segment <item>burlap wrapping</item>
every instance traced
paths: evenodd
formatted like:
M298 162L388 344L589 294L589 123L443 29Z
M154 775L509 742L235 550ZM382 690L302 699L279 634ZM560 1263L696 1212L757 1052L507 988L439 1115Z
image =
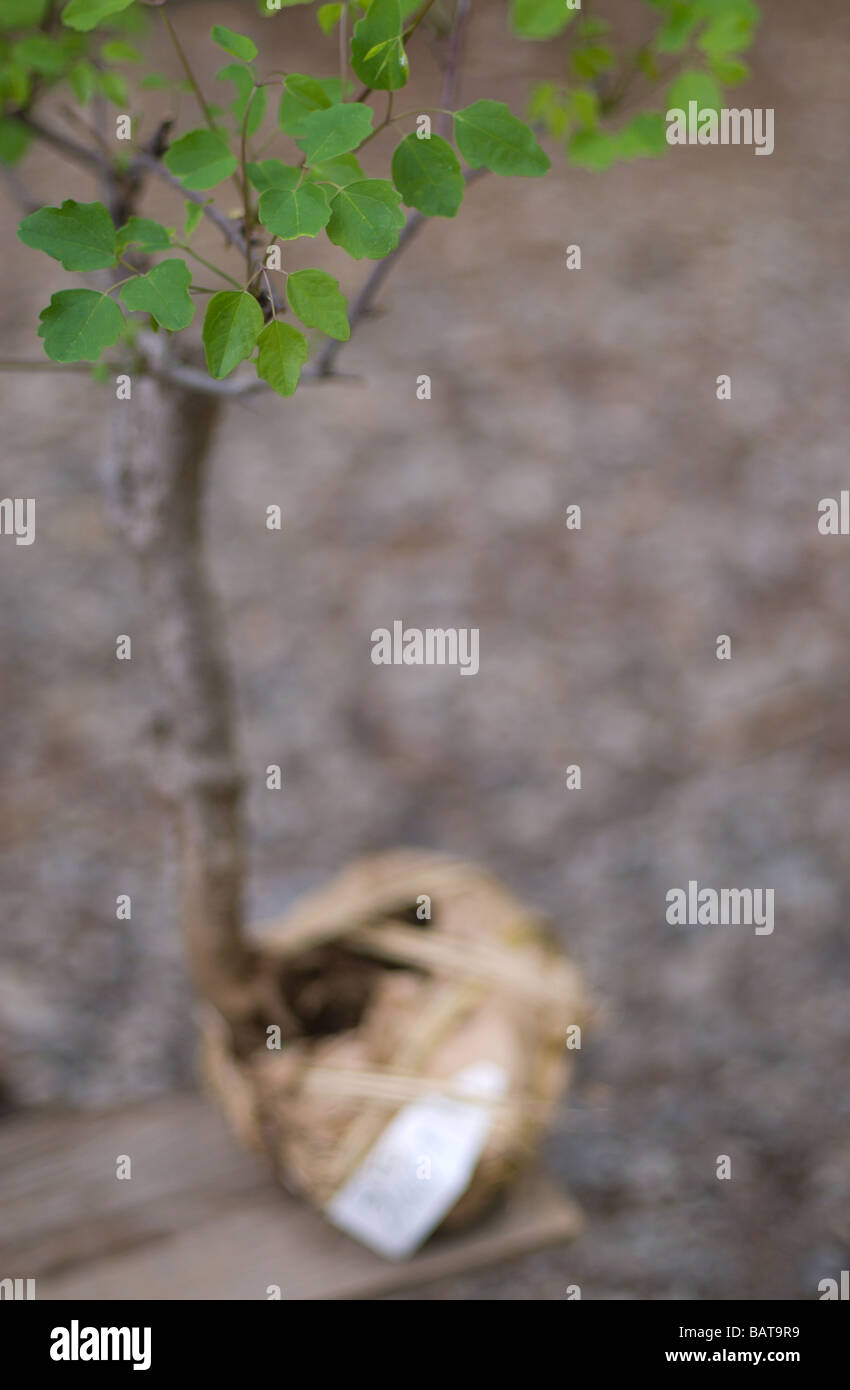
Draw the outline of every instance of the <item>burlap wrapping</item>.
M279 962L283 990L303 1035L283 1038L281 1051L263 1047L245 1059L234 1058L222 1020L208 1013L203 1028L204 1075L243 1141L270 1156L283 1183L323 1208L362 1161L392 1116L406 1103L432 1093L453 1094L446 1080L474 1062L495 1062L507 1072L506 1095L486 1102L493 1116L489 1136L469 1187L442 1223L454 1229L483 1213L534 1156L543 1128L567 1083L570 1055L565 1046L566 1030L587 1017L581 976L549 939L543 926L495 877L473 865L423 851L396 850L359 860L323 888L300 900L284 919L267 925L260 936L269 958ZM415 907L423 894L431 899L431 921L417 921Z

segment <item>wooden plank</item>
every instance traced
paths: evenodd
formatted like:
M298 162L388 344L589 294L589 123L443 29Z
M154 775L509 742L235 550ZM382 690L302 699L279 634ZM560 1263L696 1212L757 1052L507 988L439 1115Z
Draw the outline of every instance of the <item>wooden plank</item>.
M165 1237L265 1188L270 1180L264 1163L241 1149L212 1105L195 1096L176 1096L119 1111L70 1115L59 1113L17 1119L0 1126L0 1257L3 1269L25 1263L32 1278ZM133 1161L130 1181L116 1178L116 1159L124 1153Z
M279 1285L282 1299L313 1300L368 1298L481 1267L573 1238L581 1227L576 1209L537 1174L528 1178L496 1214L467 1233L433 1240L411 1262L389 1263L329 1226L315 1211L282 1191L260 1160L242 1151L208 1101L183 1095L103 1115L21 1118L0 1129L0 1275L37 1278L37 1297L44 1299L266 1299L268 1286ZM117 1180L114 1167L119 1153L132 1157L132 1180Z

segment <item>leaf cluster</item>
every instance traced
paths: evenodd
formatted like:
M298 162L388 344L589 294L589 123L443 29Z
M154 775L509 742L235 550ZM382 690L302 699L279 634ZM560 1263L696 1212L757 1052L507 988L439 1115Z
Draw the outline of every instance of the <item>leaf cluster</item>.
M145 91L155 87L188 88L197 97L204 121L175 135L161 157L168 174L187 191L182 229L134 215L117 228L103 203L67 200L25 216L18 233L23 243L57 260L70 273L112 272L105 287L59 289L41 315L39 331L47 355L57 362L98 361L104 352L135 335L133 315L143 315L158 332L179 333L193 325L200 298L206 296L202 334L209 374L219 380L250 358L259 377L281 395L292 395L316 334L344 341L351 333L346 301L337 279L324 269L283 267L285 288L264 260L276 242L288 262L290 244L324 238L354 261L383 259L396 251L408 210L427 218L457 216L471 171L487 170L503 178L538 178L551 167L539 137L545 132L562 144L571 162L598 170L621 158L661 154L666 147L662 110L645 108L619 126L610 121L632 76L658 85L669 55L685 64L666 88L666 102L682 105L693 95L704 105L720 100L720 84L738 81L746 73L740 56L750 42L758 14L752 0L645 0L655 23L652 37L637 51L617 47L608 22L567 7L565 0L510 0L509 25L518 38L557 45L564 67L564 82L537 85L525 121L500 100L484 98L454 110L397 111L397 96L410 80L409 47L418 27L433 20L440 36L440 9L406 0L357 0L315 6L316 22L337 48L337 30L345 22L344 63L336 74L262 73L264 20L280 23L279 11L313 0L258 0L258 21L249 35L215 24L209 36L229 60L216 72L221 101L206 101L178 44L174 75L144 71L140 43L149 20L162 17L175 39L163 0L68 0L57 16L48 0L3 0L0 9L0 160L11 163L22 158L31 135L28 113L41 90L67 83L81 108L99 94L132 116L134 138L129 150L116 148L112 172L126 174L141 147ZM235 185L243 211L231 239L248 251L239 277L195 253L190 239L214 196L227 182ZM362 153L382 131L395 140L384 176L365 168ZM227 282L228 289L197 283L187 256Z

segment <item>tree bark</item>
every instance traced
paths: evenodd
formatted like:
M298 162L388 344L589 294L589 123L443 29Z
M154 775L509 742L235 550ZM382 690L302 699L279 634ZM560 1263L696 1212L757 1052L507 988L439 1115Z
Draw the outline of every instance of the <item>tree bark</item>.
M241 782L236 753L230 684L221 646L219 620L204 569L201 516L208 452L221 402L143 373L132 378L132 399L113 403L107 474L111 507L117 526L139 561L147 628L134 639L151 642L162 681L169 749L163 763L166 776L164 790L176 813L180 868L180 916L196 986L232 1027L236 1050L251 1044L268 1023L280 1022L280 999L258 953L243 935L243 840L241 818ZM165 345L153 344L150 355L162 355Z

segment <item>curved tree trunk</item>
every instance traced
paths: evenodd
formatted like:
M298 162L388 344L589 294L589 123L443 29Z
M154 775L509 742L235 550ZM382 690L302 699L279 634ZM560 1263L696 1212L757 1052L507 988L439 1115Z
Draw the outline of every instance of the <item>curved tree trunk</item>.
M164 790L177 815L180 865L180 915L197 989L231 1023L235 1046L248 1045L260 1027L275 1021L280 1009L257 953L243 936L243 843L240 806L241 781L236 754L230 685L219 639L219 622L203 565L201 515L207 455L221 402L213 397L195 393L156 377L141 374L132 380L132 400L113 402L108 474L111 509L120 531L140 562L147 630L135 637L153 645L162 682L169 743Z

